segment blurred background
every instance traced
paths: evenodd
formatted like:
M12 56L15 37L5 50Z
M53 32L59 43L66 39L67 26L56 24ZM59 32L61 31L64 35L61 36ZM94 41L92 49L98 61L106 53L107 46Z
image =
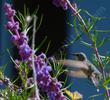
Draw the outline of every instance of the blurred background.
M23 13L24 5L25 4L28 9L29 7L30 12L32 13L38 6L39 4L39 10L38 17L42 15L40 14L43 14L43 21L41 26L36 36L36 45L38 45L47 35L47 40L39 51L45 52L45 49L50 40L51 42L50 47L48 52L47 55L48 57L54 54L63 44L66 39L67 39L71 40L75 38L74 29L75 28L71 27L67 24L69 22L71 25L73 22L73 18L70 10L66 11L66 12L61 9L62 8L57 8L53 5L52 4L51 0L0 0L0 66L6 66L7 63L8 65L6 72L5 72L7 76L11 77L12 75L15 71L11 63L10 62L9 53L8 55L7 49L10 49L12 53L11 54L15 56L18 55L13 52L15 50L12 45L10 39L10 35L5 28L5 25L7 21L5 15L4 16L3 6L4 2L8 2L12 4L14 9L15 8L18 12L18 10L22 13ZM110 19L109 21L110 15L110 9L109 5L110 1L108 0L74 0L78 3L78 7L86 10L93 15L97 16L106 17L108 18L108 20L104 20L98 23L97 24L98 29L105 29L110 30ZM90 83L87 79L83 79L71 78L70 76L68 83L73 82L73 85L69 88L73 91L77 90L79 92L84 95L84 100L89 100L89 98L88 97L97 93L96 89L91 82ZM70 53L78 52L82 52L86 53L87 57L91 60L91 57L93 53L93 51L90 47L90 49L81 44L81 43L79 40L74 43L76 44L71 45L67 48L67 52L68 56L67 57L68 59L72 59L73 58L71 54ZM110 45L109 42L107 43L99 49L100 54L103 55L108 53L108 55L110 50L109 45ZM109 32L105 34L101 33L100 34L100 39L104 37L109 35L110 34ZM84 36L83 34L83 39L87 42L89 41L85 34ZM102 100L105 98L99 97L98 97L94 100ZM100 93L104 91L102 90L101 90ZM71 2L75 2L72 0L71 0Z

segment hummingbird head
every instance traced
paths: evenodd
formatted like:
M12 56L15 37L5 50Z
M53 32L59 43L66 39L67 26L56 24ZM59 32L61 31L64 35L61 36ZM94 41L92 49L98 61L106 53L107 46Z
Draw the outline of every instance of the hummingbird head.
M77 57L75 58L80 61L86 61L87 59L86 55L82 52L78 52L80 53L74 53L72 54Z

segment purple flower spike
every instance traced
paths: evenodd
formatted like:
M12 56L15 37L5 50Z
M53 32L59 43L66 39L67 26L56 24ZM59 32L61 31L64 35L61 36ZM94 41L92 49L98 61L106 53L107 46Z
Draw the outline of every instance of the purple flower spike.
M27 60L32 54L32 51L30 47L28 46L30 45L24 44L19 48L19 53L21 57L23 60Z
M14 12L16 11L12 9L10 4L6 3L4 5L4 9L6 13L7 17L11 22L13 18L14 17L16 12Z
M4 7L5 12L9 12L11 8L11 5L7 3L6 4L5 2Z
M35 68L37 76L36 75L37 79L38 87L40 88L39 90L47 93L48 96L50 100L66 100L66 97L64 96L62 91L61 90L62 85L61 84L57 79L53 79L50 74L51 69L52 70L51 66L49 66L47 61L46 60L46 55L43 53L42 52L39 56L34 55ZM13 34L11 38L11 39L15 46L16 45L19 51L19 54L24 62L24 63L28 64L31 69L32 63L32 52L36 52L33 50L32 50L28 44L28 39L27 35L23 32L19 32L19 22L15 21L14 18L15 14L15 10L13 10L9 4L5 3L4 8L6 12L7 17L9 21L6 26ZM67 4L65 0L53 0L53 2L57 7L61 6L62 7L66 10L67 8ZM33 79L34 78L29 78L27 81L28 84L27 84L29 87L33 85L34 84ZM9 84L9 86L13 88L11 83L10 82L10 80L6 79L5 82L7 84ZM17 69L19 69L19 65L20 63L17 59L16 62L15 60ZM17 92L21 94L22 90L21 89ZM22 74L24 78L24 71L22 71Z

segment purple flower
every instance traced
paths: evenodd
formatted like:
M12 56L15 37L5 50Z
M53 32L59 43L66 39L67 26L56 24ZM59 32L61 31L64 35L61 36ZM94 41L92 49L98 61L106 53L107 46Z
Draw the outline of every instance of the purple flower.
M49 75L47 76L41 73L40 74L39 73L37 77L38 83L38 85L41 91L49 93L48 92L49 83L51 82L51 76Z
M18 91L18 95L21 95L22 91L23 92L22 88L19 88Z
M55 100L67 100L63 93L61 92L60 92L55 96Z
M11 41L16 45L18 44L19 37L16 35L12 35L11 37Z
M15 13L15 10L13 10L9 9L11 10L7 13L6 14L8 19L11 20L12 20L15 15L16 11Z
M11 83L10 79L6 77L4 80L4 82L6 85L10 85Z
M23 60L27 60L32 54L32 51L28 44L25 44L21 45L19 49L19 53L21 57Z
M11 7L11 5L7 3L4 4L4 9L6 13L10 11Z
M66 10L68 9L68 5L66 1L67 0L62 0L62 2L60 4L63 9Z
M13 26L12 31L16 32L15 31L15 30L19 30L19 22L15 22Z
M60 7L60 0L53 0L53 4L57 7Z
M19 22L15 22L9 21L6 26L6 28L12 31L13 32L15 32L19 30Z
M29 43L28 42L28 37L24 35L24 36L20 34L20 37L17 36L19 35L12 35L11 39L14 44L15 44L19 49L21 45Z
M14 17L16 12L14 12L16 11L12 9L10 4L6 3L5 2L4 7L5 13L9 21L6 26L8 30L9 29L12 33L15 33L19 38L19 30L18 32L19 28L19 22L14 21Z
M62 84L57 81L52 80L50 84L49 85L49 92L54 91L52 92L56 93L60 92L60 89L62 85L60 85Z
M49 92L48 95L50 100L67 100L65 96L64 96L62 92L60 92L56 94L53 92Z
M49 99L52 100L57 100L55 99L56 95L54 92L48 92Z
M33 77L31 77L27 79L27 85L28 87L32 87L34 83L34 81Z
M20 33L20 37L24 42L28 42L28 40L29 40L27 35L23 32Z
M15 10L12 9L10 4L6 3L4 5L4 9L6 13L8 19L11 20L12 20L15 15L16 11L15 13Z
M47 66L46 64L46 68L45 66L42 71L44 71L42 72L48 75L51 70L52 72L52 70L51 66Z
M52 70L50 65L49 67L45 60L46 58L45 54L41 53L43 54L41 54L38 56L37 57L35 61L36 69L37 77L38 85L43 92L47 92L48 96L50 99L51 100L66 100L66 98L63 94L60 89L61 89L62 86L60 82L59 83L57 79L52 79L52 77L51 77L49 72Z
M67 0L53 0L53 4L57 7L61 7L65 10L67 10L68 9L68 5L66 1Z
M43 69L45 66L46 68L46 63L44 58L43 60L40 56L40 54L35 60L35 62L36 72Z
M12 22L10 21L9 21L6 26L6 28L11 30L13 27L14 26Z
M49 72L52 70L51 66L48 66L47 62L45 61L46 57L46 55L42 53L39 55L38 55L35 61L36 70L37 76L38 85L43 92L47 92L48 96L50 99L51 100L66 100L66 98L63 94L62 96L63 93L59 93L62 91L60 90L62 86L60 82L57 81L57 79L52 79L52 77L51 77Z
M39 58L46 59L46 55L43 53L42 53L37 57Z

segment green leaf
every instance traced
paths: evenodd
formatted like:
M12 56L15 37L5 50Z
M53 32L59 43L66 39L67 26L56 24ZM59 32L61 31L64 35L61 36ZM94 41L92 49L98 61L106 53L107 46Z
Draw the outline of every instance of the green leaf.
M81 41L81 43L87 47L92 48L92 44L90 44L84 41Z
M104 95L102 94L95 94L97 95L93 95L88 98L93 98Z
M88 31L89 33L91 31L94 26L93 24L89 26Z
M47 35L44 39L35 50L36 53L41 47L42 47L45 42L47 38Z
M67 41L69 42L67 43L61 47L64 48L65 48L73 44L80 39L83 34L84 33L80 34L76 37L76 38L71 41Z
M29 15L30 15L29 9L25 6L27 5L24 5L24 15L25 17Z
M98 47L100 47L105 43L106 39L107 38L103 38L98 44Z
M43 19L43 13L40 18L40 21L38 27L37 25L36 33L38 31L42 23Z
M97 34L91 34L91 38L94 43L96 44L97 40Z
M95 31L99 32L100 33L106 33L110 32L110 30L100 30L96 29Z
M51 42L50 40L47 46L47 50L46 48L45 54L47 54L48 51L51 43Z
M39 10L39 4L37 8L38 9L35 9L32 15L32 16L37 14Z
M104 45L104 43L108 41L109 39L110 41L110 37L106 37L104 38L99 42L98 43L98 47L102 47L100 46Z
M77 27L77 23L75 22L77 22L77 18L75 17L73 21L73 25L75 32L77 35L78 37L80 33Z
M107 90L108 88L108 84L110 84L110 77L109 77L104 81L103 85Z
M16 17L21 24L22 30L24 30L25 25L26 21L25 23L25 18L22 13L18 11L18 15L16 15Z

